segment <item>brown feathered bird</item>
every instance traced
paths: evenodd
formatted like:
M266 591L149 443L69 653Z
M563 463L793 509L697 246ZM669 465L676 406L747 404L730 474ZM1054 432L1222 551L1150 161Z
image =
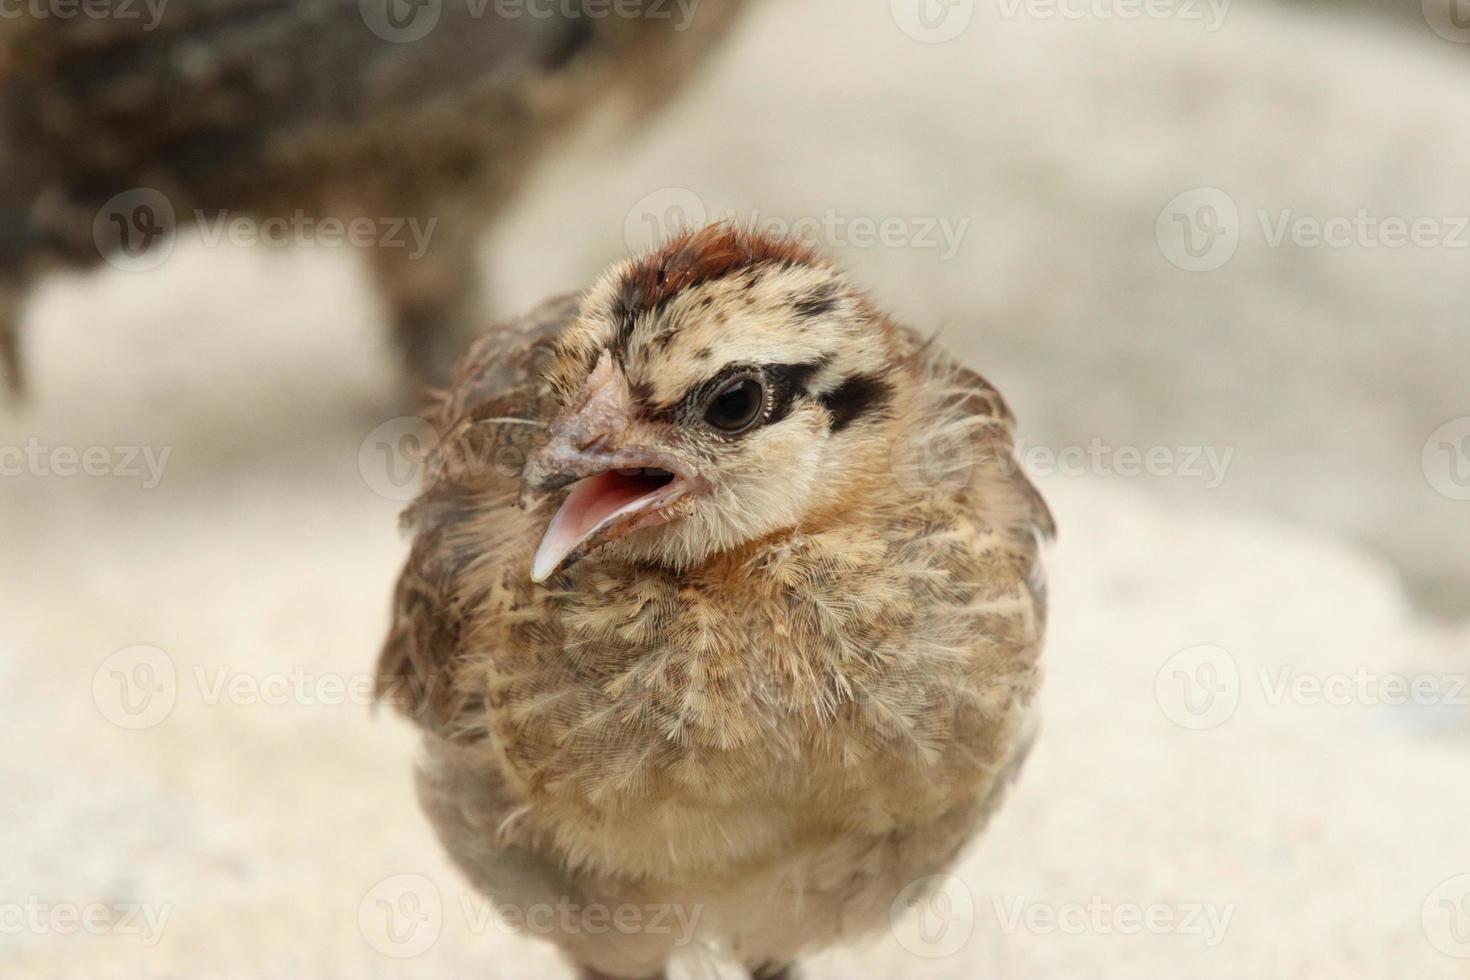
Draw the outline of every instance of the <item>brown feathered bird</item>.
M414 376L443 384L453 360L477 332L474 244L484 225L508 204L554 135L591 109L628 95L634 122L673 95L724 33L745 0L701 0L692 6L663 0L566 0L540 4L466 0L104 0L81 15L0 18L0 343L10 385L20 385L18 316L30 283L49 269L96 266L111 252L147 249L179 226L241 216L258 220L375 220L374 273L390 304L395 333ZM431 228L426 255L401 230L409 218Z
M549 301L512 329L486 335L465 356L430 416L438 434L429 485L405 516L416 536L379 666L379 692L425 729L420 798L446 849L477 887L503 906L683 910L700 949L737 960L757 977L781 977L802 952L888 923L894 898L914 881L945 869L988 817L1029 745L1045 606L1039 550L1053 530L1046 507L1013 460L1012 417L993 387L881 311L836 270L802 245L716 225L613 268L580 297ZM678 949L674 930L582 930L572 921L551 936L587 977L655 978Z

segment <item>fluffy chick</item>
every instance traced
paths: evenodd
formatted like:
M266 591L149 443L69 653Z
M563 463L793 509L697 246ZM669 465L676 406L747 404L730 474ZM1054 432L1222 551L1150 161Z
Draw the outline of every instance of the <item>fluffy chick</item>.
M369 252L412 376L441 385L478 324L475 243L484 226L509 204L555 136L588 111L630 96L635 123L675 94L721 38L746 0L702 0L691 11L665 0L620 0L615 13L593 0L521 5L341 0L175 0L117 5L114 16L0 18L0 277L0 365L14 390L22 380L18 318L31 283L52 268L89 268L103 261L109 220L123 220L134 248L156 240L172 223L155 197L139 197L139 187L164 195L178 225L244 215L259 219L373 219L382 241ZM402 229L409 218L430 232L425 255ZM418 28L400 37L385 26Z
M756 976L779 976L804 951L887 924L894 897L914 881L943 870L986 820L1029 745L1045 607L1038 549L1053 531L1046 507L1013 460L1012 417L992 386L889 317L805 246L716 225L613 268L580 297L549 301L513 329L484 336L464 357L431 415L438 434L429 486L404 518L416 535L379 665L379 693L426 730L419 796L447 851L477 886L499 904L677 908L697 922L696 949L737 960ZM573 927L551 937L588 976L660 977L679 937L668 930L597 934Z

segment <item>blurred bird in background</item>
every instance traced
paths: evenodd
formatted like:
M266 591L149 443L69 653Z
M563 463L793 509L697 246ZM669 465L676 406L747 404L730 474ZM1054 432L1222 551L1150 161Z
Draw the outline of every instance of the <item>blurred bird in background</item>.
M425 729L420 797L450 855L492 900L525 909L546 902L699 910L701 948L721 950L759 978L785 977L798 954L884 926L906 888L946 869L995 807L1030 746L1046 602L1039 550L1053 532L1048 508L1014 462L1013 421L997 390L888 316L804 245L715 225L613 268L581 297L549 301L507 331L488 333L468 352L430 416L439 433L427 488L405 518L417 535L397 592L395 619L379 663L378 693ZM668 933L567 930L552 937L588 977L660 977L672 952Z
M0 20L0 297L0 354L11 390L22 387L19 318L28 288L49 269L96 266L113 249L139 254L197 214L371 218L383 225L413 221L433 229L422 255L399 240L370 247L375 276L389 303L393 331L414 382L438 383L479 326L474 242L531 173L550 140L574 120L622 96L634 101L636 121L676 93L728 27L745 0L704 0L692 5L640 0L597 15L584 0L509 8L492 0L159 0L153 4L116 0L105 17L25 17Z

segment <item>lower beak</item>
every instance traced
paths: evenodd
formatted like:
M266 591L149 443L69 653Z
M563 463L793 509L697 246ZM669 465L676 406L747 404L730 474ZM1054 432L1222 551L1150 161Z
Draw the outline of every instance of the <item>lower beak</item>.
M539 584L569 567L594 549L640 529L661 525L681 515L677 506L694 486L692 476L663 455L629 448L612 453L559 451L550 446L528 464L521 504L526 507L529 494L540 495L571 485L571 490L547 527L532 562L531 579Z

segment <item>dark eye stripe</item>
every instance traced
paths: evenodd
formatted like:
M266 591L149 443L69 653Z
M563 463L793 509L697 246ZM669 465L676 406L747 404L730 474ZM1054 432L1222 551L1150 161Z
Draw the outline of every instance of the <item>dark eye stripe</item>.
M830 430L834 432L840 431L864 416L884 412L893 395L893 387L877 375L856 374L848 376L837 387L818 396L819 402L828 410L832 417Z
M789 414L793 404L797 398L807 393L807 387L811 379L821 368L826 361L821 360L792 364L767 365L763 372L770 392L771 408L765 424L771 424L782 420Z
M648 412L650 418L668 422L679 422L698 418L708 400L738 376L753 375L761 378L769 393L769 406L764 425L778 422L789 414L795 400L806 393L811 379L826 362L825 358L814 361L785 364L756 364L744 363L727 365L711 378L692 387L674 402L663 406L654 406Z

